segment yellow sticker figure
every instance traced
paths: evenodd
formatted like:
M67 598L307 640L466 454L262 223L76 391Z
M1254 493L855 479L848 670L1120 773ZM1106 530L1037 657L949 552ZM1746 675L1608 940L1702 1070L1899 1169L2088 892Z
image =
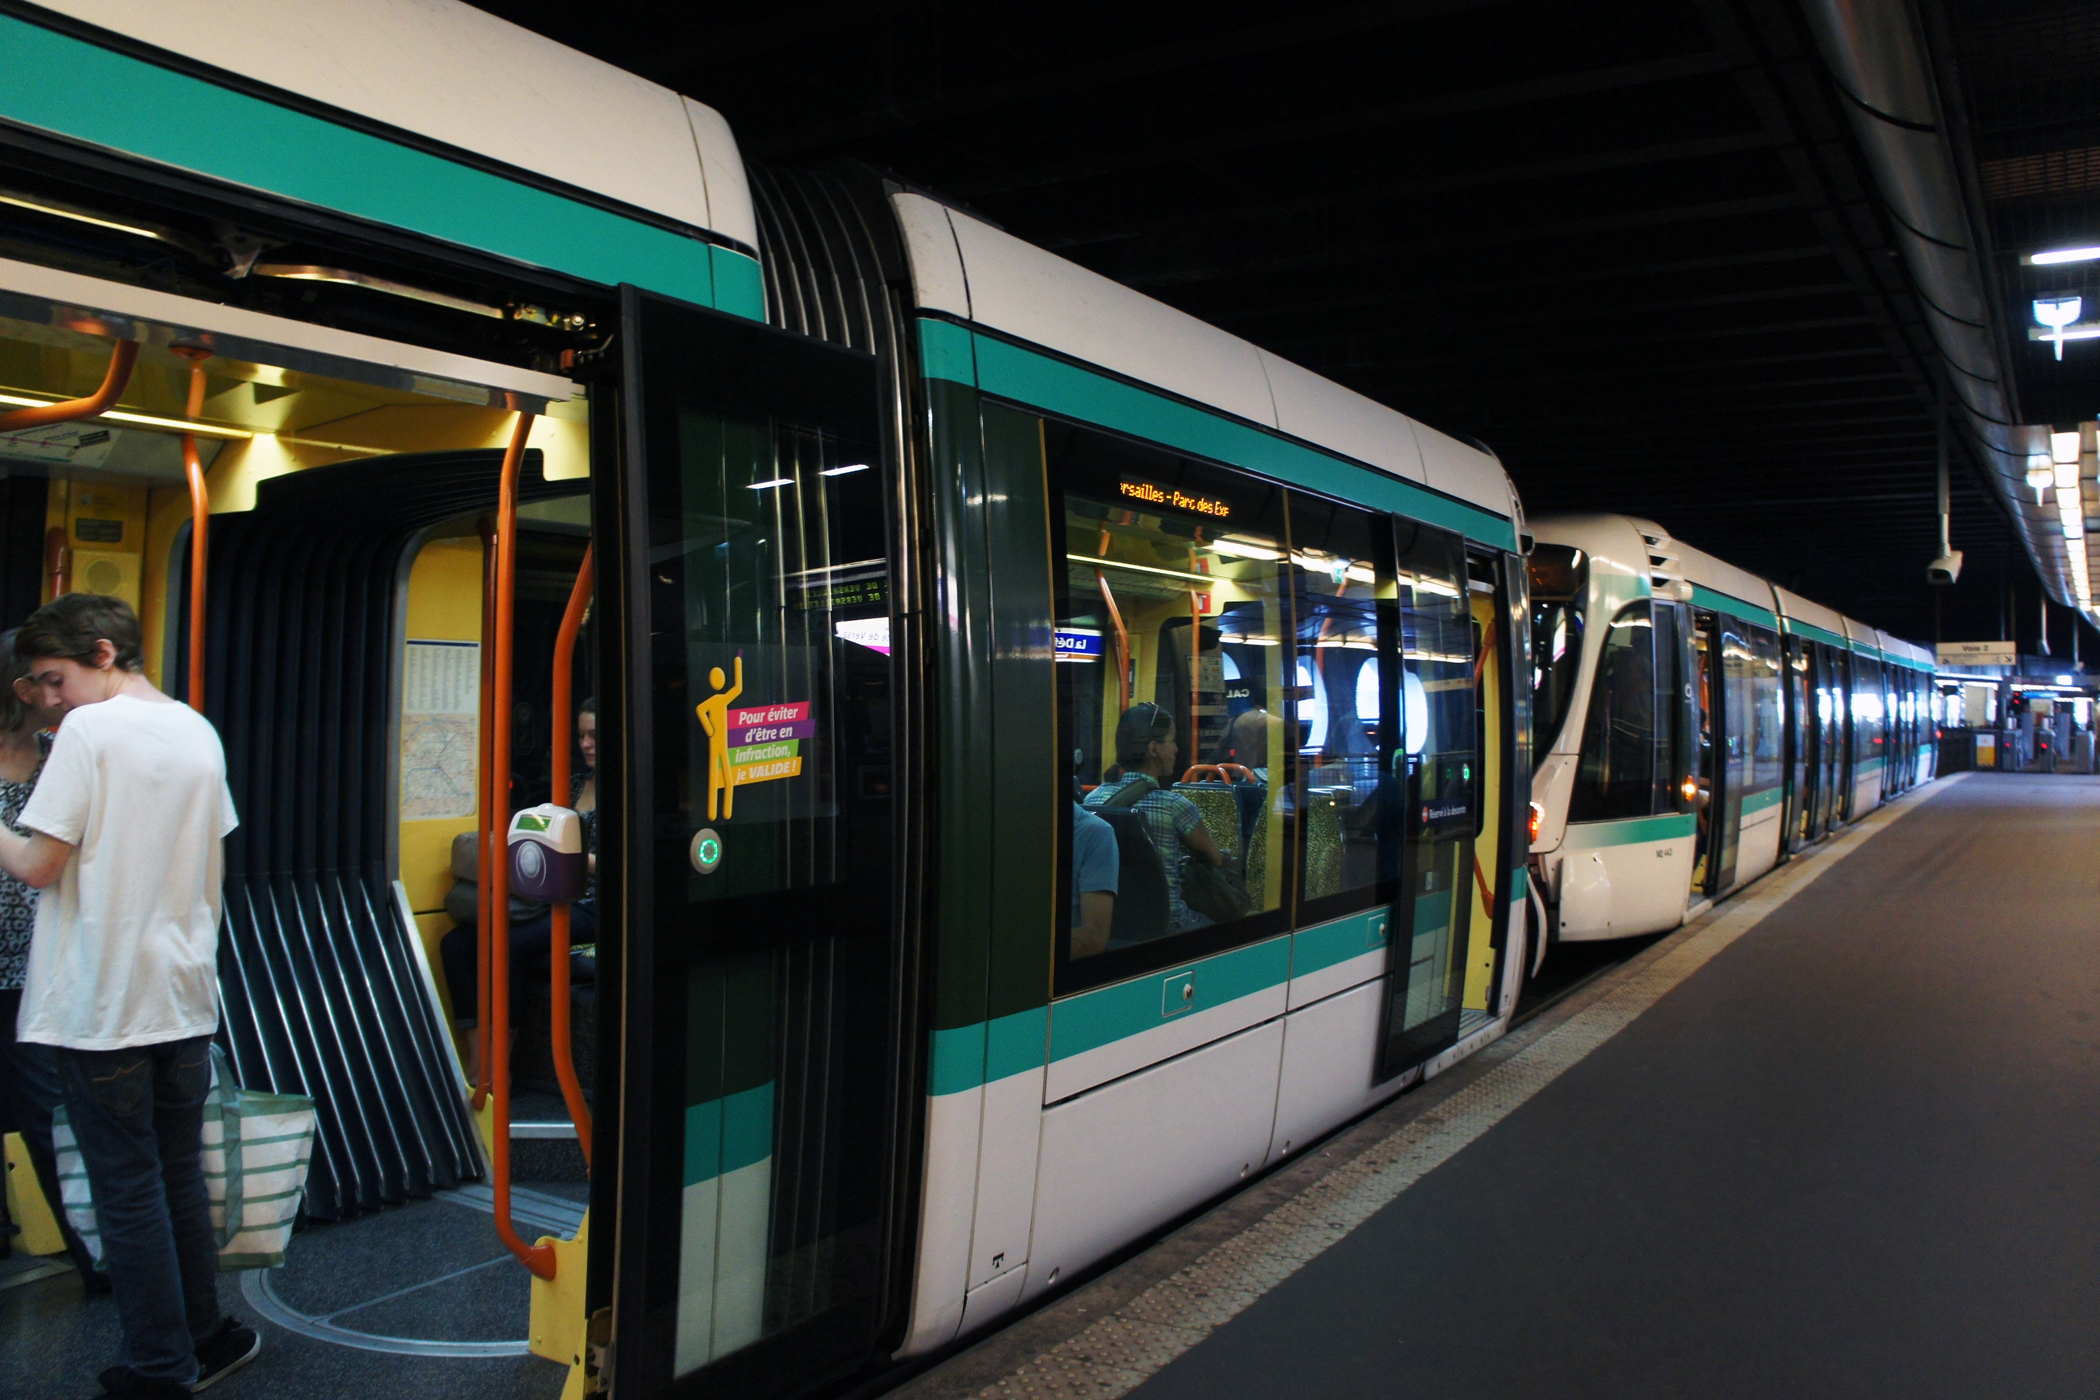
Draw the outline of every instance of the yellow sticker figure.
M719 797L720 819L729 819L733 811L733 775L729 755L728 707L742 692L742 659L740 653L734 660L735 685L726 690L724 672L719 666L711 668L708 682L718 693L696 705L697 716L709 743L708 776L708 820L716 820Z

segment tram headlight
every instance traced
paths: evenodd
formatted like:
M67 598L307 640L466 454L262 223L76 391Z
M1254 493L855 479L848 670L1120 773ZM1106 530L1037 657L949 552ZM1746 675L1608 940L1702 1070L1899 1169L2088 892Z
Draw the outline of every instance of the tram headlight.
M1697 798L1699 789L1696 775L1686 775L1680 787L1684 802L1689 805L1695 803Z
M1542 827L1543 817L1543 808L1537 801L1529 802L1528 837L1529 841L1534 844L1538 841Z

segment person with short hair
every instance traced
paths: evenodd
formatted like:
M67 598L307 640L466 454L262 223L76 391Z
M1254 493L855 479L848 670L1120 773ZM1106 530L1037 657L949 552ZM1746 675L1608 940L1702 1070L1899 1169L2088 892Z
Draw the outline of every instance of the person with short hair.
M1226 859L1202 820L1200 810L1186 796L1170 791L1179 770L1175 719L1169 711L1149 701L1132 705L1119 720L1116 735L1116 758L1123 771L1121 778L1100 784L1084 801L1087 809L1129 806L1143 817L1146 833L1161 861L1167 889L1170 932L1181 932L1208 926L1213 921L1186 906L1182 891L1181 864L1184 845L1199 858L1221 867ZM1132 801L1125 790L1136 784L1144 784L1149 791Z
M54 1215L64 1243L89 1294L108 1294L111 1286L63 1211L52 1136L52 1116L61 1099L55 1054L50 1046L18 1040L15 1033L38 901L37 893L13 876L0 871L0 1125L21 1135L42 1195ZM0 822L20 836L29 835L17 822L40 776L59 714L28 702L27 669L14 649L15 629L0 635Z
M142 673L140 622L119 598L77 593L62 596L33 614L16 636L34 701L63 713L60 729L20 823L30 835L0 829L0 869L41 891L17 1028L18 1040L53 1046L68 1118L87 1173L123 1333L123 1360L100 1374L103 1389L123 1397L182 1397L217 1381L259 1352L259 1335L220 1310L217 1294L217 1251L202 1163L202 1116L211 1088L210 1044L217 1027L217 962L224 838L237 824L220 740L208 720L159 691Z

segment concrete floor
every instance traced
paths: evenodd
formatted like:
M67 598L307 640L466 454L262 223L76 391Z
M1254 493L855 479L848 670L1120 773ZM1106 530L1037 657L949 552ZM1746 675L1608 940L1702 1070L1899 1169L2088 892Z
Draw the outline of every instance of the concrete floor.
M1472 1144L1136 1388L1142 1400L1294 1396L1690 1396L2089 1397L2100 1392L2100 886L2100 779L1977 774L1920 802Z

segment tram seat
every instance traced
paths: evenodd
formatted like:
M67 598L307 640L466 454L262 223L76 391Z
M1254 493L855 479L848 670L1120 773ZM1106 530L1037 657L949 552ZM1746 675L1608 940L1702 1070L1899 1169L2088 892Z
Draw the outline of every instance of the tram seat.
M1237 864L1244 844L1241 807L1231 785L1217 782L1183 782L1175 785L1173 790L1191 800L1196 806L1214 841L1230 863Z
M1168 914L1168 893L1163 867L1139 813L1125 809L1096 810L1095 814L1109 823L1116 836L1119 859L1118 888L1109 941L1110 948L1126 947L1164 937L1171 931Z
M1352 795L1351 789L1344 787L1315 787L1308 793L1307 808L1306 897L1315 898L1339 892L1343 881L1343 819Z

